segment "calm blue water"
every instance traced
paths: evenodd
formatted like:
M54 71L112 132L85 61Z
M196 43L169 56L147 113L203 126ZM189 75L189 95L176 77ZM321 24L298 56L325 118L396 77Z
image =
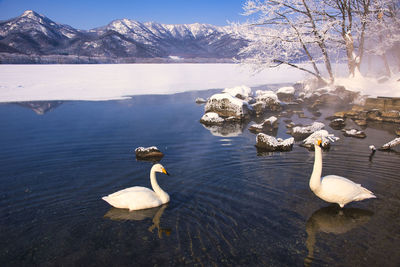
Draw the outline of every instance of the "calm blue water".
M314 157L314 153L296 145L290 153L257 153L254 134L250 133L245 125L224 129L206 129L199 122L204 106L194 104L195 97L208 97L213 93L205 91L166 96L141 96L125 101L91 102L66 102L56 104L53 110L39 115L25 105L0 104L0 266L173 266L177 265L262 266L400 266L400 226L400 153L377 152L371 159L368 147L371 143L378 146L394 138L393 126L373 125L365 130L368 137L364 140L343 137L340 131L329 130L341 138L324 156L323 174L335 174L345 176L375 192L379 199L353 203L341 211L314 196L308 186ZM171 202L159 208L137 212L129 212L112 208L100 197L124 188L137 185L150 187L149 173L152 163L136 161L134 151L135 147L156 145L165 155L161 162L173 176L158 175L159 185L170 194ZM278 137L287 137L285 125L281 117ZM324 113L318 120L327 124Z

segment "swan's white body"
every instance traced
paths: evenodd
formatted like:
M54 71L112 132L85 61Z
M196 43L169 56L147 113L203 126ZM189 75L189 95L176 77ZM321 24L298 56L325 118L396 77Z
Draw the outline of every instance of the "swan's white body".
M156 164L151 168L150 175L150 179L153 190L149 189L149 188L137 186L128 188L121 190L109 195L102 198L104 200L114 207L119 208L133 210L138 210L157 207L163 204L168 203L170 199L168 194L160 188L157 182L156 177L156 172L160 172L168 174L164 168L161 164Z
M354 201L359 201L370 198L377 198L372 192L358 184L357 184L346 178L339 176L334 175L330 175L326 176L321 179L322 167L322 150L320 146L319 147L320 139L317 144L314 145L315 149L315 157L313 170L312 174L310 178L309 185L311 189L318 197L327 202L333 203L337 203L342 208L348 203Z

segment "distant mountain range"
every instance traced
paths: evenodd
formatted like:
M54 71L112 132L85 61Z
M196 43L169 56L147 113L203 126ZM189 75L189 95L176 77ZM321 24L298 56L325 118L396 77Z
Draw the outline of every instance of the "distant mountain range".
M125 19L113 21L106 26L89 30L79 30L67 25L57 23L44 16L29 10L16 18L0 22L0 63L116 63L151 62L230 62L237 54L240 49L246 45L248 41L235 36L229 26L221 27L205 24L197 24L168 25L151 22L143 23L132 20Z

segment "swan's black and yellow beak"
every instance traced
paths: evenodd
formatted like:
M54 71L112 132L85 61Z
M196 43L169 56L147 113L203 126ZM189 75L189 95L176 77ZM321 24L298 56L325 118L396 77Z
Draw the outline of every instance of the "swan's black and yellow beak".
M164 169L166 168L162 168L162 172L167 175L170 176L170 174Z
M320 139L316 141L318 142L317 143L319 147L322 147L322 140Z

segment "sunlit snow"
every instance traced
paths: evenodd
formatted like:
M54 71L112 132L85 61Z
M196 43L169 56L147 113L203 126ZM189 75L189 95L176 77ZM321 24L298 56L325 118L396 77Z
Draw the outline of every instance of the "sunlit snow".
M218 89L237 86L243 84L250 87L268 84L293 83L308 78L304 72L289 67L273 69L268 69L256 74L249 68L235 64L120 64L116 65L108 64L106 65L0 65L0 102L8 102L50 100L108 100L128 98L133 95L152 94L167 94L195 90ZM352 79L337 79L337 84L341 84L350 90L361 91L361 93L373 96L395 96L400 97L400 82L397 81L400 77L393 77L384 83L379 83L372 79L359 76Z

